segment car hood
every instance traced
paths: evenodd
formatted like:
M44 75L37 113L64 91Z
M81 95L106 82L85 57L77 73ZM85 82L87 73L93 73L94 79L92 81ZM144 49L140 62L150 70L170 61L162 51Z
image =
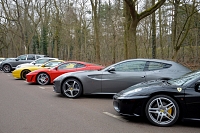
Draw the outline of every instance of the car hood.
M51 69L40 67L35 67L33 68L38 68L38 70L35 70L30 73L33 73L46 72L47 72L51 70Z
M132 86L116 94L118 96L130 97L136 95L147 95L149 94L149 90L155 90L159 88L160 91L160 88L164 90L165 88L169 87L169 83L168 85L167 80L150 80L152 81L143 82Z

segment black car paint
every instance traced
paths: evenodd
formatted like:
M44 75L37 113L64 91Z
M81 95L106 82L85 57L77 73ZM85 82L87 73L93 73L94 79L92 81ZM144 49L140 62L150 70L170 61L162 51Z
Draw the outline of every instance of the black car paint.
M197 79L191 83L189 83L185 86L174 86L170 85L167 81L153 81L137 84L139 85L132 86L125 90L124 90L113 96L113 103L114 107L117 106L120 108L119 112L121 115L136 116L143 116L145 115L144 111L147 101L152 97L156 95L162 94L167 95L173 98L178 104L181 111L181 116L180 116L182 120L187 119L191 119L200 120L200 91L194 88L199 86L199 84L196 84L196 81L200 80L200 78L198 79ZM142 91L141 91L137 93L127 94L125 97L121 96L124 92L129 92L132 88L133 90L139 87L143 87ZM178 89L181 88L180 90Z

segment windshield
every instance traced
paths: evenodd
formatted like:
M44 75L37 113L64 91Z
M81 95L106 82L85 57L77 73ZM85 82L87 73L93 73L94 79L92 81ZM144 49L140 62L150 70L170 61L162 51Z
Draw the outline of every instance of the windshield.
M198 78L199 78L200 74L200 71L196 71L189 73L179 78L170 80L167 82L173 85L181 86L190 82Z
M55 61L51 61L47 63L43 66L48 67L55 67L62 63L62 61L57 61L53 62Z

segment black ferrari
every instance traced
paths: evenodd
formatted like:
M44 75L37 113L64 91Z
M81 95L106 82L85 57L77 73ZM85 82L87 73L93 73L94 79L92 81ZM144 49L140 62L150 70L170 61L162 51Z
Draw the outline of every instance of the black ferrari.
M188 119L189 120L196 120L200 121L200 71L196 71L187 74L179 78L168 80L154 80L137 84L126 89L118 93L113 96L113 105L115 110L122 115L131 116L142 116L147 118L153 125L162 126L171 126L176 123L178 119L184 120Z

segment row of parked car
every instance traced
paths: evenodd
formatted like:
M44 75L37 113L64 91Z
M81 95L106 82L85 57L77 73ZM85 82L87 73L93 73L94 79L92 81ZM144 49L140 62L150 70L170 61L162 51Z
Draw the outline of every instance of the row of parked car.
M178 63L172 61L156 59L130 59L119 62L106 67L96 64L79 61L64 61L56 58L44 57L40 57L40 58L29 63L19 64L12 73L14 78L26 79L27 82L41 84L39 85L53 84L53 88L54 92L62 94L69 98L77 98L82 95L101 94L113 94L113 104L114 108L119 114L127 116L145 116L153 124L159 126L172 126L178 119L185 120L185 119L200 120L200 71L193 72L188 68ZM4 70L4 60L0 65L4 72L9 72ZM16 59L16 62L21 60Z

